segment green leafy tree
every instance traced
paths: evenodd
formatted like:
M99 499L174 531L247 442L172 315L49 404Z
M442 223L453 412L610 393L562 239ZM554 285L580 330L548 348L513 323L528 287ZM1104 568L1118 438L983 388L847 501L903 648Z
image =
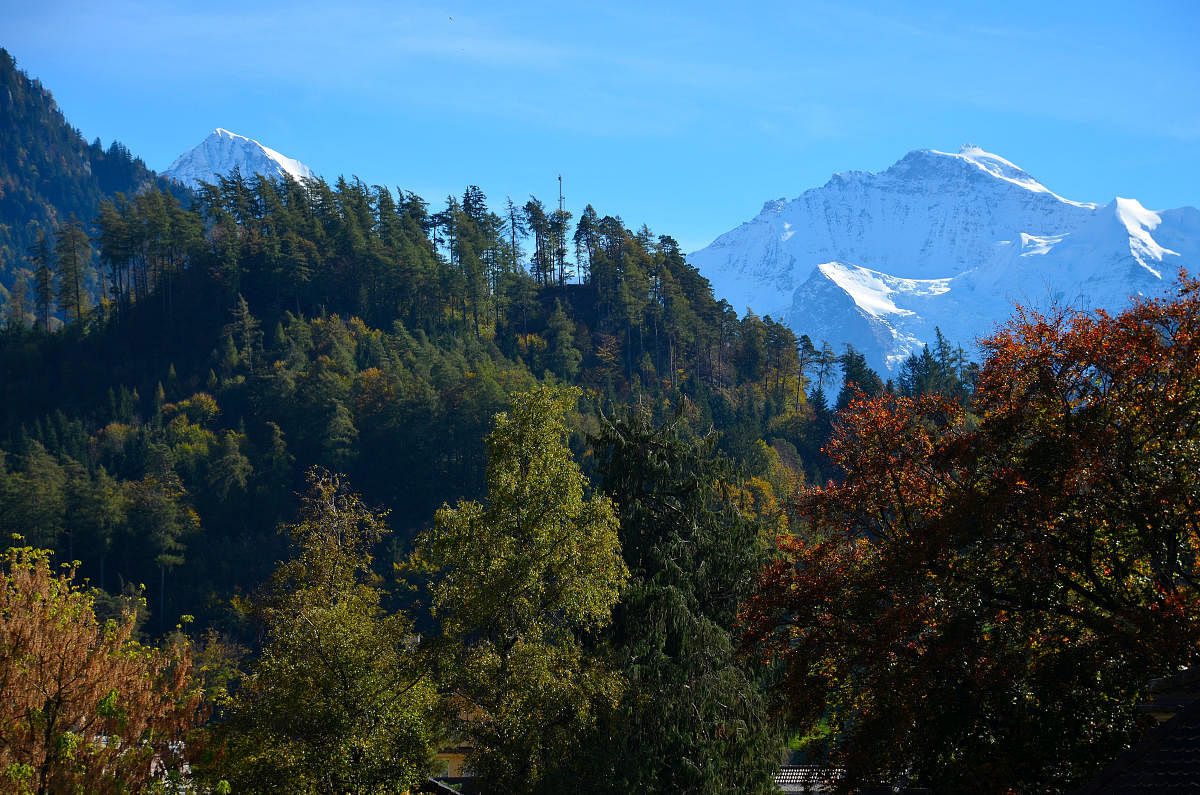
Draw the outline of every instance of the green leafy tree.
M278 568L265 592L250 606L265 628L265 648L227 707L228 718L219 732L226 739L226 761L209 775L225 777L239 791L303 793L406 793L427 773L436 739L439 697L416 652L417 638L406 615L386 612L381 606L382 592L369 551L388 533L383 514L368 509L338 476L313 469L299 520L287 529L298 548L298 555Z
M438 572L432 587L434 615L440 620L449 658L444 671L445 686L458 698L462 732L475 750L469 762L491 791L526 792L547 788L551 772L577 751L573 742L591 722L595 702L611 701L619 690L618 681L585 646L582 639L606 625L628 572L621 558L614 505L604 496L585 497L586 480L565 443L568 412L572 410L578 390L541 387L513 397L513 409L496 417L496 427L487 439L487 505L467 501L437 511L434 529L424 538L424 557Z

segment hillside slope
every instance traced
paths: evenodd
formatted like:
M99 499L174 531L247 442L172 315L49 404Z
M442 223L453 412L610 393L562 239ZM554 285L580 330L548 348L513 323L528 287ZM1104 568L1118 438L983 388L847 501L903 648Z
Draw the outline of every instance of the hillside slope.
M98 139L90 144L68 123L51 94L42 84L18 69L12 56L0 47L0 297L26 263L27 249L36 239L39 226L49 233L72 216L89 223L96 215L101 201L118 193L133 194L153 185L186 199L189 192L158 177L120 143L114 142L106 150Z

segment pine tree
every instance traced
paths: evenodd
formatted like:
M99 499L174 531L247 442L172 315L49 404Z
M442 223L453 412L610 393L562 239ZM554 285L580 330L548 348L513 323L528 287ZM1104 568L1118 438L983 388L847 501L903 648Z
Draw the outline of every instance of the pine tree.
M599 221L597 213L592 205L588 204L581 215L574 236L574 240L576 251L576 260L580 281L583 281L584 263L589 277L598 242L597 226Z
M837 406L839 410L846 407L859 392L868 397L876 396L884 392L884 385L878 374L867 365L865 357L850 344L846 344L845 353L838 359L843 373L843 385L837 400Z
M565 284L572 275L567 258L567 231L572 213L564 209L557 209L549 216L549 232L551 244L552 262L552 271L557 270L557 281L559 285Z
M100 260L108 265L108 291L119 308L125 299L126 281L126 271L133 256L132 245L132 230L130 222L130 205L123 195L117 195L117 203L105 200L101 205L97 223L99 230Z
M522 252L517 238L524 238L527 232L522 210L517 207L510 197L506 197L506 203L504 212L503 227L510 240L509 250L508 251L510 272L515 273L521 270L521 264Z
M578 373L582 355L574 343L575 325L565 312L560 301L556 298L554 311L549 318L547 326L548 348L547 360L551 370L561 378L568 382L572 381Z
M523 207L525 227L534 235L534 250L530 265L531 274L538 284L548 284L554 276L554 251L549 219L545 212L544 205L532 195L530 199Z
M823 340L822 345L817 358L814 363L817 370L818 384L818 388L823 389L826 383L832 380L834 369L838 362L838 358L832 346L827 340Z
M83 323L88 306L88 297L85 285L88 265L92 253L88 237L81 224L72 217L70 222L58 230L55 248L55 266L57 278L57 292L59 304L67 314L69 319L77 323Z
M262 352L262 333L260 329L260 323L251 312L248 303L242 295L238 294L233 311L234 321L226 327L232 335L236 335L237 349L238 356L250 372L254 371L256 355Z

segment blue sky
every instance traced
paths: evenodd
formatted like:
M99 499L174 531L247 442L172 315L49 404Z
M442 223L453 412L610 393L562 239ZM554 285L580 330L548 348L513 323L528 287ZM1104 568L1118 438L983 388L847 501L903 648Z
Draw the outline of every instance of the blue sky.
M89 139L120 140L159 171L219 125L262 142L332 178L339 174L415 191L434 204L477 183L497 208L508 194L521 204L531 192L552 204L561 172L570 209L586 204L676 238L689 251L756 214L766 199L794 196L843 170L882 170L913 148L956 149L968 140L1011 160L1067 198L1105 203L1117 195L1134 197L1155 210L1200 202L1200 5L1191 0L1124 2L757 2L738 10L730 3L558 3L230 2L0 0L0 44L52 91L70 121Z

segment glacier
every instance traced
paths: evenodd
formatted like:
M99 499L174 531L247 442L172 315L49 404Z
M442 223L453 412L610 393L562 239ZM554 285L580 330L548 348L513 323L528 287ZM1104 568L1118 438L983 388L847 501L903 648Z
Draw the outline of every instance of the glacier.
M992 333L1019 306L1041 310L1062 307L1119 311L1135 296L1156 297L1170 289L1181 267L1194 272L1200 260L1200 210L1190 207L1152 212L1132 198L1116 198L1106 205L1075 201L1059 196L1009 160L969 144L956 153L928 149L910 152L885 171L836 173L824 186L806 191L796 198L767 201L758 215L687 257L734 308L771 316L817 342L854 345L880 373L894 373L909 355L934 339L935 328L977 356L976 340Z
M218 127L194 148L179 156L163 174L195 189L201 182L215 183L218 176L228 176L237 170L246 177L258 174L271 178L280 179L286 174L298 180L316 177L315 173L307 166L299 161L288 157L254 140Z

